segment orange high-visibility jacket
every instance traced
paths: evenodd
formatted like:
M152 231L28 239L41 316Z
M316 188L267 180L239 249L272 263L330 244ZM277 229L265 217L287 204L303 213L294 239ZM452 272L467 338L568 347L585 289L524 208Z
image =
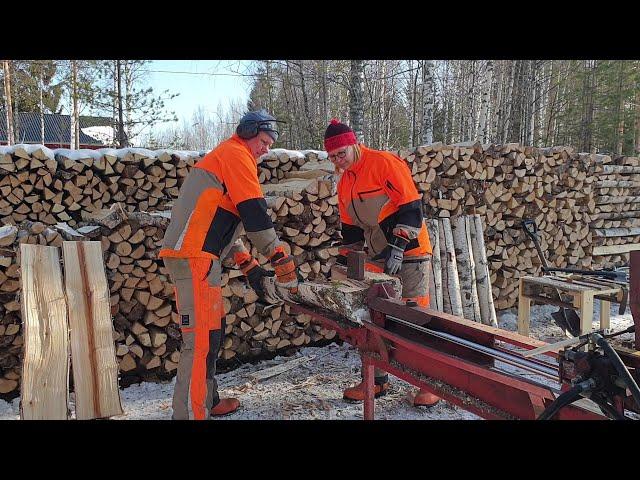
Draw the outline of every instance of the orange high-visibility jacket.
M235 253L231 248L240 245L236 241L242 233L244 226L249 239L259 252L268 257L272 254L279 242L270 217L267 211L267 206L258 180L257 163L246 144L235 134L230 138L224 141L195 164L181 188L179 197L172 209L170 224L166 231L160 256L184 258L195 257L218 258L222 259L230 253Z
M411 239L405 251L405 255L415 257L423 257L433 252L422 213L421 197L416 188L407 164L397 156L389 152L373 150L361 145L361 158L343 173L338 183L339 211L342 224L343 245L352 245L366 241L370 257L379 254L393 238L395 228L399 228L408 233Z

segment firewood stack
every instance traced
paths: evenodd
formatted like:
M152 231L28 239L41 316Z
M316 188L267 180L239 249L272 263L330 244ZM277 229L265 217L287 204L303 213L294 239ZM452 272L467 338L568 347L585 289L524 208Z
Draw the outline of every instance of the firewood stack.
M585 249L592 259L591 268L598 269L620 266L628 263L629 257L628 251L620 250L619 245L640 243L640 159L636 157L624 157L620 156L613 158L607 155L591 155L587 159L587 171L594 179L588 201L581 204L580 209L588 214L591 220L589 224L589 235L594 241Z
M89 213L120 202L127 211L139 210L146 211L162 210L170 207L173 200L178 197L179 189L190 168L200 157L199 152L157 151L134 149L69 150L63 149L52 150L35 144L0 148L0 224L16 225L26 220L37 221L50 226L62 221L73 228L82 218L82 213Z
M613 161L606 155L579 154L569 147L535 148L517 144L491 145L465 143L453 145L434 143L404 155L419 191L423 194L424 213L427 218L444 218L476 213L482 218L494 297L497 310L513 307L517 301L518 277L523 274L533 274L540 271L540 261L532 241L521 230L522 219L534 219L539 229L541 247L550 265L558 267L599 268L624 264L629 254L593 255L594 248L615 245L640 242L640 225L635 224L634 201L640 193L638 159L624 156Z
M17 395L22 363L23 340L20 299L20 244L25 243L37 245L46 245L61 246L66 237L60 232L39 222L24 221L20 227L9 225L0 227L0 395Z

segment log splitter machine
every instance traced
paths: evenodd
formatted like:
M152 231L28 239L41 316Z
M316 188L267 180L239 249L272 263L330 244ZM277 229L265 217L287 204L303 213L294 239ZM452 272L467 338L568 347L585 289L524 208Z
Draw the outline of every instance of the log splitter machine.
M552 344L441 312L417 306L414 302L401 302L390 283L374 283L369 287L367 298L370 320L339 319L335 313L288 301L292 312L306 313L326 328L335 330L341 339L355 346L361 355L365 385L364 420L374 420L374 366L486 419L627 419L640 418L640 356L638 336L640 317L640 251L631 252L631 278L630 301L634 325L621 332L611 333L600 330ZM364 258L353 251L349 256L347 277L359 279L364 271ZM635 331L635 348L612 347L608 339L621 334Z

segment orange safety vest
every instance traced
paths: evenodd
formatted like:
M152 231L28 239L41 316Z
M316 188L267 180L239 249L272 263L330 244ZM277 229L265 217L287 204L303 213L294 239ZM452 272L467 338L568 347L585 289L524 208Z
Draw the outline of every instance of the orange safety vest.
M259 251L267 256L273 251L277 238L258 179L257 164L246 144L235 134L220 144L194 165L181 188L180 195L171 211L171 222L166 231L159 257L171 257L186 258L191 257L224 258L244 227L249 238Z
M411 230L415 237L409 243L405 251L405 256L422 257L432 253L432 249L422 213L421 197L416 188L407 164L397 156L389 152L373 150L360 144L361 154L360 159L343 172L337 186L340 216L342 225L343 244L348 245L363 241L367 243L369 256L372 257L380 253L392 239L394 229L401 224L405 230Z

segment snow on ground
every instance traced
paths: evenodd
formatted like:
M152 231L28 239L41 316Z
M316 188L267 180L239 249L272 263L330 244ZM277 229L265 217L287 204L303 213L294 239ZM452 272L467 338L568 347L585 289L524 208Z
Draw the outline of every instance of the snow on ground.
M334 344L321 348L311 347L303 348L291 357L278 357L253 364L245 364L232 371L217 375L221 397L234 396L240 399L242 406L237 412L219 420L277 420L286 419L307 420L318 419L341 420L363 419L363 408L361 403L348 403L342 399L342 390L359 381L360 360L356 349L347 344L340 345ZM475 415L443 401L431 408L417 408L412 405L411 397L418 389L390 374L391 386L388 394L375 401L375 414L377 419L410 420L471 420L480 418ZM124 414L113 418L115 420L169 420L171 416L171 399L174 385L173 381L166 383L144 383L127 387L121 391ZM531 331L533 337L552 342L565 338L549 316L558 308L551 306L533 306L531 312ZM253 379L250 375L275 365L279 365L307 356L309 360L274 377L259 381ZM631 314L618 315L618 305L611 305L611 326L613 331L624 329L633 323ZM19 419L19 398L10 403L0 400L0 420ZM501 328L513 331L517 329L517 312L507 311L499 315L498 323ZM633 334L625 334L620 338L630 340ZM599 305L593 318L599 319Z

